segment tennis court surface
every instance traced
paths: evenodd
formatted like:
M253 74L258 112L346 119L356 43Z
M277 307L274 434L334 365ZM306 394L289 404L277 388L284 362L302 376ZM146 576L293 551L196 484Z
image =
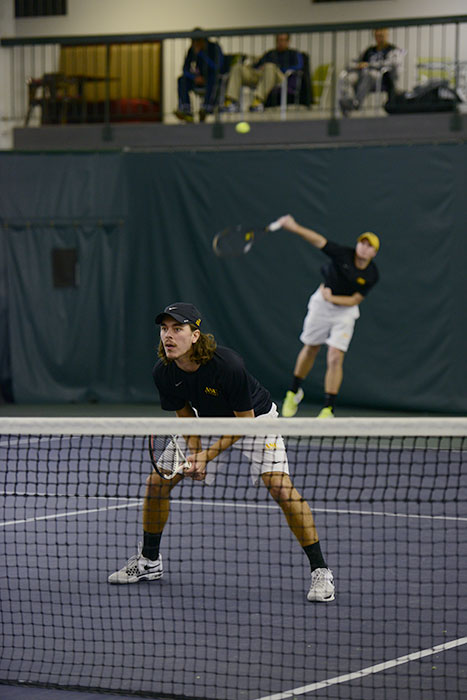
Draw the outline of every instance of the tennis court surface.
M226 700L282 700L288 698L451 700L467 698L467 419L279 419L272 421L213 419L183 420L183 434L216 435L235 434L264 435L274 430L285 438L293 483L312 509L326 560L336 579L336 599L329 603L309 603L305 597L311 581L308 561L279 508L263 486L252 486L248 463L240 449L230 449L212 487L187 478L173 490L170 516L161 541L165 577L159 580L112 586L107 579L135 553L142 536L142 505L146 479L152 469L147 450L147 435L179 433L181 421L169 419L49 419L5 418L1 427L0 539L4 564L1 576L0 683L101 691L159 698Z

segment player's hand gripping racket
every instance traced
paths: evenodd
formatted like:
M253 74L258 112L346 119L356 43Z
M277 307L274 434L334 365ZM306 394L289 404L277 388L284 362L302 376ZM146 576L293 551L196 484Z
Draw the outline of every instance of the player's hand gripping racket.
M282 227L278 219L263 228L248 227L242 224L238 224L224 229L216 234L213 239L212 245L214 253L219 257L223 258L228 257L237 257L246 254L250 251L254 244L269 232L277 230Z
M190 466L182 449L179 443L180 437L175 435L163 435L159 436L155 435L150 435L148 442L149 452L152 464L159 475L165 479L171 479L176 475L182 472Z

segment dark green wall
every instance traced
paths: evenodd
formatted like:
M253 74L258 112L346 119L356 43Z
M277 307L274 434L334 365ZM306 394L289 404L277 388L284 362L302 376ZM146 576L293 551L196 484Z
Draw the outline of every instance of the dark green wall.
M206 318L206 330L244 355L249 367L280 401L286 387L300 346L298 338L309 295L318 286L324 255L286 231L274 233L241 259L221 261L211 251L211 238L218 229L236 222L263 224L287 212L332 240L352 246L360 232L373 229L383 241L377 260L382 279L361 306L361 317L346 360L341 402L365 406L434 411L461 412L467 410L467 327L464 306L467 298L466 239L467 144L289 150L254 150L157 153L29 154L0 154L0 188L1 246L7 262L0 305L8 311L11 367L15 397L20 402L101 400L115 402L155 400L151 374L157 342L154 314L174 300L190 300L200 307ZM74 289L57 289L52 286L51 249L77 247L80 260L80 286ZM315 400L321 397L325 351L306 383L307 398Z

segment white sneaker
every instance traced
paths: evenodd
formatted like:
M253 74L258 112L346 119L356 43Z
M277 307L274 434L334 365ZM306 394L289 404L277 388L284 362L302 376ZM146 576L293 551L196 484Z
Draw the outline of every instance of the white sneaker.
M311 573L311 586L307 595L308 601L315 602L329 602L335 600L335 589L333 575L331 570L327 568L318 568Z
M293 417L297 412L299 403L301 402L304 396L303 390L300 386L296 393L292 392L291 390L287 391L286 396L283 403L282 410L282 417Z
M138 544L138 553L130 558L124 567L110 575L108 578L108 583L121 583L119 584L134 583L143 580L154 580L162 578L163 572L162 556L159 554L158 559L154 561L146 558L142 555L142 543Z

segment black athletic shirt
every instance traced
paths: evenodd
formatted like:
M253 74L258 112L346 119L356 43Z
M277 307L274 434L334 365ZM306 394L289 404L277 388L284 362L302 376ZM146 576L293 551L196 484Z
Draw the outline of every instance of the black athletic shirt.
M321 250L332 259L330 262L322 266L321 271L323 275L325 286L330 288L334 295L350 296L357 292L364 296L366 296L370 290L377 282L379 278L378 269L372 260L365 269L358 269L354 263L355 249L353 248L342 246L328 240L325 246Z
M159 359L153 370L153 378L160 395L161 407L165 410L174 411L182 409L188 401L201 417L234 417L234 411L241 412L253 409L256 416L269 412L272 402L270 394L246 369L242 358L235 352L228 348L218 346L212 359L193 372L184 372L173 361L166 365Z

